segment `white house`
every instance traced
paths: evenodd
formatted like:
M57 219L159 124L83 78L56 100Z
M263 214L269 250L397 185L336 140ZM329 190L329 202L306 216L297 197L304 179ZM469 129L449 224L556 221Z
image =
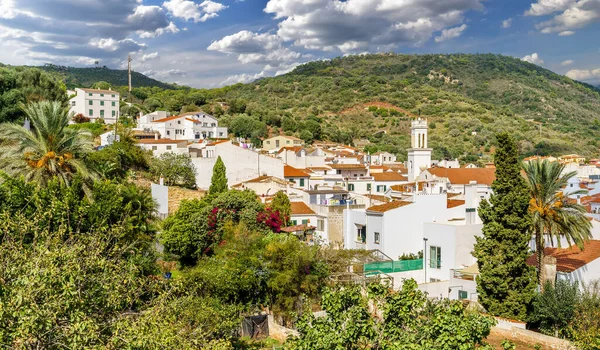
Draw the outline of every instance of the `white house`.
M557 273L556 280L566 280L579 283L580 287L586 285L592 281L600 279L600 240L590 240L584 244L584 250L582 251L575 245L568 248L554 248L548 247L544 249L545 256L551 256L556 258L556 269ZM532 266L536 266L537 255L535 254L528 258L527 263Z
M149 131L158 131L163 138L168 138L176 140L192 140L217 139L225 139L228 137L227 128L223 127L219 127L217 119L212 116L202 112L196 112L186 113L176 116L166 116L166 112L158 111L140 117L138 121L137 129Z
M291 206L290 225L292 226L304 224L315 227L314 231L320 242L324 244L328 244L328 233L327 216L318 214L306 204L303 202L290 202Z
M395 163L396 161L396 157L395 155L388 152L376 152L370 156L370 159L371 165L381 165L391 163Z
M476 183L481 196L488 198L491 193L491 186L495 178L495 168L430 168L425 170L418 176L417 181L428 183L423 187L423 191L434 194L447 192L456 193L465 193L465 187L471 184Z
M235 185L231 186L232 188L241 190L248 189L252 190L265 202L267 198L272 198L277 192L282 191L287 192L289 186L289 182L283 179L278 178L273 176L264 175L253 179L247 180Z
M69 96L74 94L76 95L69 100L70 112L77 114L81 114L89 118L94 122L101 118L106 124L114 124L117 120L119 116L120 106L120 97L118 91L94 89L77 88L73 91L68 91Z
M138 140L138 146L145 150L152 151L153 157L158 157L164 153L188 154L188 141L184 140L174 140L166 138L160 139L144 139Z

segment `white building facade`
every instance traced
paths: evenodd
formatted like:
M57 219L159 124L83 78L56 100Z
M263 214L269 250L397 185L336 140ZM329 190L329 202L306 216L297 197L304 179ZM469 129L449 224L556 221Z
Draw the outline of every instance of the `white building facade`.
M411 148L408 149L408 159L407 163L408 173L408 180L413 181L420 175L421 171L430 167L431 165L431 159L432 149L428 147L428 129L427 120L423 119L419 117L411 122Z
M70 112L77 114L81 114L89 118L93 123L100 119L109 124L114 124L117 120L119 116L120 106L120 97L118 92L110 90L77 88L73 91L68 91L69 96L76 95L69 100Z

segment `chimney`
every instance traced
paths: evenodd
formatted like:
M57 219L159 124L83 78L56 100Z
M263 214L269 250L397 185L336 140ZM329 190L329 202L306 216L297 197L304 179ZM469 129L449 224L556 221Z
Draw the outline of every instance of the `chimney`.
M154 132L155 140L158 140L159 139L159 135L158 132Z
M161 176L159 179L159 185L163 186L164 184L164 178Z

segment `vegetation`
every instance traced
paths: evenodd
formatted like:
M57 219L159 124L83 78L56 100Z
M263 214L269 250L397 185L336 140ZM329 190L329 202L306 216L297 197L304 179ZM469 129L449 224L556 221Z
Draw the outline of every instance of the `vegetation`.
M189 156L184 154L164 153L160 157L152 159L150 171L155 181L158 181L160 177L164 179L164 184L168 186L180 186L192 189L196 189L196 169Z
M576 171L564 173L565 165L557 162L541 161L524 164L531 199L529 209L532 219L530 231L535 237L538 274L539 283L541 287L545 286L545 277L543 265L545 238L561 247L561 238L565 238L569 244L573 242L583 249L583 243L591 238L591 223L588 219L585 208L581 205L569 200L564 192L567 187L570 178L576 176ZM586 194L583 190L568 191L571 195Z
M27 181L34 181L43 185L55 176L67 185L71 182L75 174L84 179L91 179L95 177L94 170L89 168L83 159L92 149L92 142L89 134L80 130L67 128L70 117L69 111L60 102L35 102L23 107L23 110L31 122L32 131L14 123L8 123L0 124L0 137L6 141L0 147L0 152L4 154L0 163L0 168L12 176L24 176Z
M270 207L273 211L278 213L281 217L283 221L283 225L287 225L289 221L291 214L291 204L289 199L287 195L284 191L278 191L273 198Z
M529 199L526 183L520 173L517 145L512 137L505 133L497 136L499 146L494 157L496 168L496 179L492 185L493 192L489 201L485 200L480 203L479 214L483 222L483 237L477 237L473 255L477 258L478 267L480 273L477 278L477 289L479 301L490 314L511 319L522 320L526 319L528 306L533 298L535 289L535 271L525 262L530 253L528 245L530 238L528 230L532 222L528 211Z
M318 318L307 312L297 324L300 336L287 344L287 349L399 349L408 346L412 349L475 349L489 333L495 321L491 318L469 311L458 301L435 301L428 299L426 295L418 290L414 280L405 280L401 290L396 292L377 284L370 286L368 295L364 295L359 287L352 286L336 289L327 289L323 292L322 304L328 315Z
M572 320L575 313L575 309L579 298L579 287L577 283L572 284L568 281L564 280L559 280L554 284L550 281L545 281L545 285L542 292L536 296L533 302L533 310L530 321L538 323L541 331L545 333L558 337L560 335L565 336L564 332L567 330L567 326Z
M211 184L209 188L209 195L217 195L226 191L227 191L228 187L226 173L226 169L224 163L219 155L213 168L213 174L211 180Z

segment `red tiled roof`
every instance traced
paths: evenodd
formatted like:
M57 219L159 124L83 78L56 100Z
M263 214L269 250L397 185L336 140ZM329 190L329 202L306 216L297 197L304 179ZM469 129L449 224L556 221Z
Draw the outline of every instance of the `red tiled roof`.
M575 245L565 249L553 248L548 247L544 249L544 256L552 256L556 258L557 266L557 271L564 272L572 272L599 258L600 258L600 240L590 240L584 244L584 250L582 251ZM537 266L537 254L534 254L527 259L527 263L531 266Z
M465 185L470 183L471 181L475 181L479 184L491 185L495 179L495 168L430 168L426 171L437 177L447 178L451 184L457 185L461 184Z
M180 118L182 118L183 117L178 115L176 116L172 116L156 120L152 121L153 122L155 123L164 122Z
M291 146L293 147L288 146L287 147L283 147L278 150L277 154L279 154L285 151L291 151L295 153L296 153L302 150L304 148L301 146Z
M216 140L207 144L206 146L214 146L218 144L229 142L231 140L226 139L224 140Z
M373 200L385 203L391 202L392 200L391 198L381 195L366 194L365 197Z
M404 184L394 185L390 187L393 191L400 192L406 192L406 191L410 192L414 191L414 187L416 186L416 182L412 182ZM422 191L426 182L418 182L418 191Z
M412 202L402 201L393 201L388 203L380 205L372 206L368 208L367 207L367 211L377 212L382 213L395 209L408 205L412 204Z
M294 215L316 215L316 214L308 205L303 202L291 202L291 214Z
M86 92L98 93L111 94L119 95L119 93L118 91L110 90L92 89L88 88L78 88Z
M364 169L366 169L366 165L358 164L329 164L329 165L332 169L341 170Z
M402 181L408 181L408 178L398 173L394 172L384 172L382 173L375 173L371 174L375 181L397 181L395 182Z
M311 176L307 173L301 170L288 165L284 165L284 177L309 177Z
M281 229L282 233L283 232L291 233L301 231L314 230L316 227L308 225L309 224L299 224L301 225L290 226L282 228Z
M447 207L448 209L460 206L465 204L465 200L449 199L447 199Z

